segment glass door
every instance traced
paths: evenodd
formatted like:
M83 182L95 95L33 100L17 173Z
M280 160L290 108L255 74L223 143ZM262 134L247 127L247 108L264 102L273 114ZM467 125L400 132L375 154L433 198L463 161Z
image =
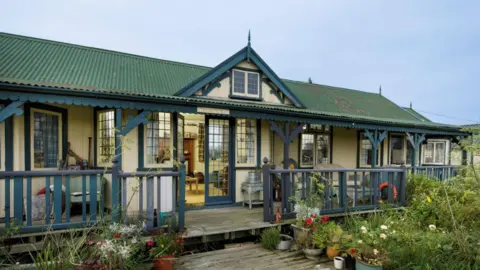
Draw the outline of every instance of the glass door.
M233 203L233 186L234 182L231 176L232 174L232 167L234 163L233 156L233 125L230 119L216 118L207 118L206 121L207 126L206 130L205 165L206 176L205 187L205 200L206 204L214 204Z

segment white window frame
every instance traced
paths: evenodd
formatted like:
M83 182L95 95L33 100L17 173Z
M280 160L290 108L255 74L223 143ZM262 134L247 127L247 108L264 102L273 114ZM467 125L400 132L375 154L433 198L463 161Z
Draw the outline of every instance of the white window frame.
M100 121L99 115L102 113L109 112L113 112L113 119L114 139L115 137L115 119L116 115L115 114L115 110L111 109L106 109L104 110L100 110L96 111L95 119L96 123L96 137L95 139L97 143L96 144L96 157L97 165L95 166L100 167L109 168L112 166L112 162L102 162L101 157L101 146L100 141L101 143L100 136L100 130L99 119ZM115 156L115 149L114 152L113 156Z
M256 167L257 163L257 151L259 151L259 149L257 149L257 129L258 129L256 120L254 119L242 118L237 118L239 119L235 119L235 133L236 137L235 142L235 154L236 166L239 167ZM238 131L238 120L244 120L253 121L254 125L253 132L254 132L253 137L253 147L254 151L253 158L253 162L239 162L238 157L239 152L238 149L239 132Z
M332 162L332 138L333 136L332 127L327 125L322 125L310 124L304 127L304 132L301 133L300 138L300 152L299 150L300 158L300 167L306 167L310 168L322 163L318 163L318 136L329 136L328 147L329 164L333 163ZM303 135L313 135L313 164L304 164L303 162L302 155Z
M431 165L447 165L449 161L448 162L449 152L449 145L447 140L428 140L426 144L422 146L422 164ZM435 162L436 152L436 144L444 144L444 162ZM433 162L425 162L425 150L427 146L427 144L433 144Z
M370 140L364 135L365 133L364 132L360 132L360 134L358 142L359 151L358 152L358 157L359 161L358 163L360 168L367 168L372 166L372 164L364 164L362 160L362 143L363 139L369 141L372 146L372 153L373 151L373 146ZM380 167L382 163L381 164L382 154L383 143L384 142L380 143L378 150L377 162L376 167Z
M232 96L243 97L256 98L260 98L260 92L261 78L260 73L251 71L247 71L238 69L233 69L232 72L232 80L231 85L232 83L232 89L231 94ZM235 80L235 72L241 72L245 74L244 79L244 91L243 93L235 92L235 84L234 86ZM248 91L248 74L253 74L257 75L258 80L257 87L257 94L249 94Z
M172 167L173 165L173 153L174 149L173 140L174 136L176 136L179 134L173 134L173 128L174 124L173 119L173 113L169 113L170 116L170 143L169 141L170 149L170 160L164 163L159 164L157 163L148 163L147 154L148 127L148 123L144 125L144 141L143 145L144 155L144 167L147 168L163 168ZM151 112L154 113L167 113L169 112Z
M36 112L53 115L58 116L58 144L59 142L58 149L58 160L62 160L63 146L63 123L62 114L60 113L47 110L39 109L35 108L31 108L30 111L30 154L31 166L31 170L39 171L58 170L58 167L52 168L51 167L47 168L36 168L34 160L35 151L34 146L35 148L34 141L34 113Z

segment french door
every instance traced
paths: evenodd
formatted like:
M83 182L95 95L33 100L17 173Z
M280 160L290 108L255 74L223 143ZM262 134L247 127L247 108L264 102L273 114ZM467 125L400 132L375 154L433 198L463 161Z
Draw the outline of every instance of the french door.
M235 162L234 159L234 120L225 118L212 118L206 117L205 144L205 174L206 178L205 185L205 205L220 204L225 204L232 203L234 198L234 186L235 184L233 171Z

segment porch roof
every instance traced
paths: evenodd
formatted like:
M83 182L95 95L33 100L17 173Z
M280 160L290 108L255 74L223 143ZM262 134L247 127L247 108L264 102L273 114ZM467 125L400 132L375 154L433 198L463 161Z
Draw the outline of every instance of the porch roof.
M290 106L269 104L254 102L210 99L195 97L181 97L173 95L187 85L210 70L210 68L202 66L157 59L112 51L4 33L0 33L0 83L4 86L19 86L55 90L56 94L70 95L72 91L89 94L107 94L111 98L134 97L143 98L148 97L153 100L177 101L183 103L206 104L243 109L254 109L270 112L296 113L313 117L323 116L350 121L359 121L392 125L409 126L458 131L460 127L424 121L379 94L316 84L281 79L307 108L295 108Z

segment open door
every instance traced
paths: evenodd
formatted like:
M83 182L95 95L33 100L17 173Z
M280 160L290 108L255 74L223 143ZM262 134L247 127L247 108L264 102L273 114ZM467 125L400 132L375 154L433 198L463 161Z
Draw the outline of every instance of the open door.
M231 119L223 118L207 118L206 119L205 166L205 174L206 178L205 185L205 204L227 204L233 202L233 190L234 180L232 176L234 160L234 150L233 146L234 142L233 136L234 130L234 124Z

